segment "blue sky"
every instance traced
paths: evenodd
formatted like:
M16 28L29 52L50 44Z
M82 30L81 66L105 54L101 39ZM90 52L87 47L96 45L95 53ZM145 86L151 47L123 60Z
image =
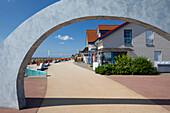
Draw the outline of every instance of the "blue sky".
M118 25L124 22L121 21L109 20L92 20L88 21L78 22L67 26L58 30L47 38L38 48L34 54L33 56L36 57L47 57L48 53L48 50L50 50L51 56L54 57L67 57L72 55L70 54L74 54L79 50L80 50L84 49L85 45L86 31L86 29L97 29L97 24L104 25ZM44 8L60 0L0 0L0 16L1 14L0 23L0 43L15 29L23 22L31 16L39 11Z

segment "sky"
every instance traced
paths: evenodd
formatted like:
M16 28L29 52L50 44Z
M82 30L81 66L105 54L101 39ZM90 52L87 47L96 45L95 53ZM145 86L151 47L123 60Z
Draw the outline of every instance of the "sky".
M122 21L110 20L87 20L89 21L76 22L78 23L71 24L60 29L55 32L42 42L42 43L38 48L34 54L33 57L48 57L48 49L50 52L50 56L53 57L69 57L73 54L76 54L79 50L83 50L85 48L86 30L89 29L97 29L97 25L119 25L123 23ZM33 15L44 8L54 3L60 1L58 0L0 0L0 16L1 14L0 21L0 43L7 38L10 33L17 28L20 24Z

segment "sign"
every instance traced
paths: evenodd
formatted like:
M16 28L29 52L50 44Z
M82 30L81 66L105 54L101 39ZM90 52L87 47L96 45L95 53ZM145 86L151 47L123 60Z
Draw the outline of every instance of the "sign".
M93 70L95 70L95 67L96 69L99 65L99 63L97 62L93 62Z

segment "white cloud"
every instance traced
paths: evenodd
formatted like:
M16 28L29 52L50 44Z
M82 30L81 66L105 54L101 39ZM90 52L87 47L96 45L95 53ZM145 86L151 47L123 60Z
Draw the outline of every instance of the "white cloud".
M64 42L60 42L59 44L64 44Z
M74 40L74 38L70 37L67 35L63 36L59 35L54 38L57 38L61 40Z

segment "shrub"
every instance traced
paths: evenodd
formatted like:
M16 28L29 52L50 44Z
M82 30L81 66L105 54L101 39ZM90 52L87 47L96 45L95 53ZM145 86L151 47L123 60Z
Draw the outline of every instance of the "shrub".
M111 64L100 66L98 66L95 70L96 73L104 75L112 75L110 74L119 75L135 75L133 74L140 75L154 75L158 74L158 73L155 67L154 68L152 62L148 61L146 58L142 57L135 58L133 61L132 57L128 57L127 55L121 55L123 56L118 55L120 56L115 57L115 64Z
M116 65L114 64L112 64L112 72L110 72L114 75L117 75L118 73L118 71L116 69Z
M105 73L103 74L107 75L111 75L112 73L113 67L112 69L112 64L107 64L109 65L105 65L104 68Z
M99 67L95 68L95 72L98 74L100 74L104 75L105 74L105 70L104 66L97 66Z
M135 58L133 61L132 66L132 74L141 75L149 75L158 74L157 70L156 69L155 67L154 69L152 62L147 59L148 58L142 57L137 57L139 58Z
M112 74L113 66L112 64L107 64L109 65L98 66L95 70L96 73L103 75L111 75Z
M114 67L115 67L113 72L115 72L112 74L124 74L122 75L126 74L125 75L131 74L132 69L131 71L132 61L132 57L128 57L127 55L121 55L123 56L118 55L120 56L115 57L115 63Z

